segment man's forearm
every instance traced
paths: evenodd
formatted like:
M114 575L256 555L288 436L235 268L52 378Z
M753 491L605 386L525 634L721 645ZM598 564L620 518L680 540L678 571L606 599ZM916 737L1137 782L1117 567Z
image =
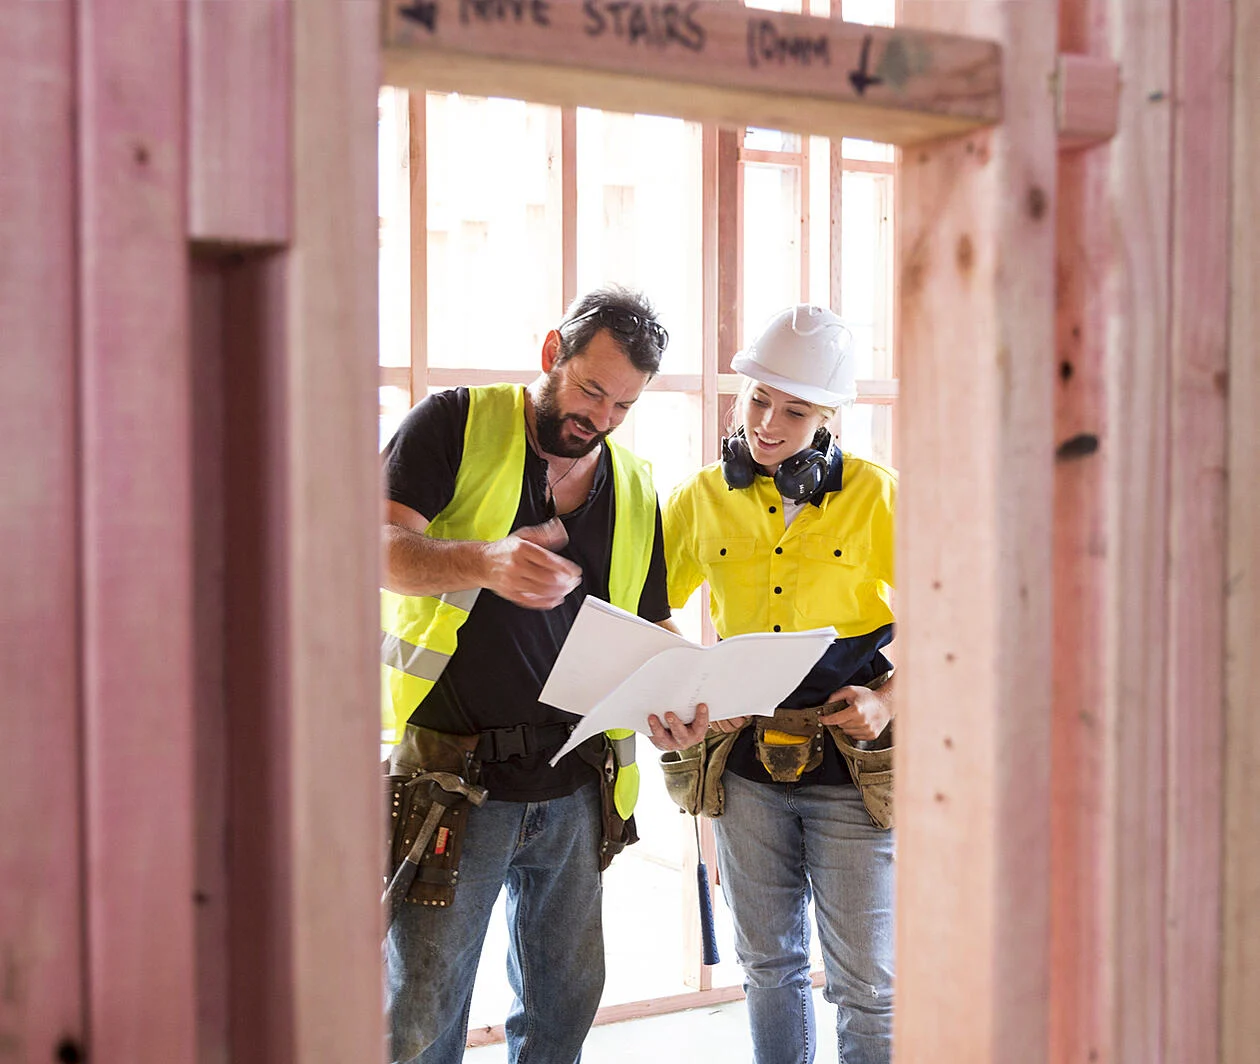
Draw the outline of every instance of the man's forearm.
M395 524L385 524L382 533L383 583L386 588L399 594L436 596L444 593L482 587L486 578L485 567L485 543L436 539Z

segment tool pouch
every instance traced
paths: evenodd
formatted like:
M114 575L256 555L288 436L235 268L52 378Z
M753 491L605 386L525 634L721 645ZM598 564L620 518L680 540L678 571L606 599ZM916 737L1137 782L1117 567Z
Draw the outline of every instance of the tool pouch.
M891 721L874 741L854 741L837 727L826 727L847 766L854 783L858 788L869 817L874 825L882 829L893 828L893 722Z
M682 750L664 752L659 759L667 792L682 812L694 816L700 813L706 755L706 743L702 741Z
M600 871L606 870L615 856L627 846L637 842L638 838L634 815L624 820L616 808L615 789L618 767L611 742L606 737L600 736L584 741L576 750L580 757L598 771L600 779L601 825L601 835L599 851Z
M776 782L791 783L798 782L803 773L815 769L821 764L823 755L823 729L818 720L819 709L814 707L799 709L777 709L771 718L758 717L756 723L756 751L759 760Z
M479 737L447 734L409 724L385 764L387 866L384 877L387 884L410 850L435 801L446 807L427 843L419 868L406 899L408 903L445 907L453 901L458 879L458 868L470 805L466 797L449 793L432 781L416 779L420 772L441 772L453 774L470 784L476 783L480 765L473 755Z
M702 815L712 818L722 815L724 808L724 788L720 779L739 732L712 732L700 743L680 751L669 751L662 755L660 761L668 793L682 811L690 815Z

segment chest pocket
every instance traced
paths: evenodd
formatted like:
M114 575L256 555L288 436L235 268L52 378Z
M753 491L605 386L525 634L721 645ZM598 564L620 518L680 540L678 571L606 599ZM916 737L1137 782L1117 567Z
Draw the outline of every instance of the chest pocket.
M713 594L714 620L720 632L745 630L738 627L738 621L726 616L726 611L732 609L742 613L741 604L747 603L751 589L765 586L764 569L768 562L756 557L756 538L749 536L727 536L702 539L698 544L698 557Z
M861 612L861 589L872 580L869 573L870 546L853 537L841 538L817 534L802 536L800 573L797 584L796 609L811 626L839 625L859 619Z
M729 563L744 562L753 557L756 542L754 537L717 537L700 540L698 547L699 560L704 568L719 567Z

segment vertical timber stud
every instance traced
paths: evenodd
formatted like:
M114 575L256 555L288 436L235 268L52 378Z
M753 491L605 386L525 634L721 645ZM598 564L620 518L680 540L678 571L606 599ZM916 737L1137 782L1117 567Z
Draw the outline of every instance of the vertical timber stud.
M1260 654L1256 653L1260 624L1260 419L1260 360L1257 356L1257 338L1260 334L1260 146L1260 83L1252 65L1260 51L1260 0L1234 0L1234 82L1232 228L1232 293L1229 384L1229 507L1227 605L1227 719L1225 785L1224 906L1224 944L1222 1002L1222 1064L1255 1064L1260 1045L1260 882L1260 716L1255 709L1260 686Z
M905 0L901 25L996 39L1003 47L1003 119L997 129L905 149L898 177L900 301L898 325L902 387L898 451L903 475L898 569L903 675L899 696L897 994L895 1053L899 1064L1038 1064L1047 1060L1050 609L1055 128L1052 76L1055 67L1057 4L1052 0L1006 2Z
M289 565L287 646L292 900L293 1062L335 1064L379 1058L381 1031L379 920L375 889L380 871L379 780L378 552L380 509L377 462L376 105L379 83L379 15L373 3L293 4L294 43L293 128L295 159L292 207L294 242L285 264L287 367L284 384L287 443L285 538Z
M1169 423L1168 647L1163 732L1167 748L1167 835L1165 980L1162 1005L1165 1063L1219 1060L1222 852L1222 786L1224 707L1226 440L1230 264L1231 0L1178 0L1174 14L1171 263Z
M1112 263L1108 181L1111 148L1105 144L1059 153L1056 206L1056 366L1055 441L1059 448L1054 474L1054 623L1053 653L1051 863L1050 1060L1056 1062L1112 1061L1111 894L1107 789L1114 732L1108 694L1108 578L1114 559L1107 536L1107 490L1116 458L1107 416L1108 278ZM1110 55L1101 0L1061 0L1059 49L1095 59Z
M1170 319L1171 241L1173 0L1125 0L1115 7L1113 52L1123 72L1117 135L1110 145L1109 187L1115 255L1109 287L1108 411L1110 452L1107 523L1109 600L1105 657L1108 772L1106 791L1108 908L1110 1031L1105 1053L1118 1064L1149 1064L1163 1060L1163 986L1166 969L1167 749L1164 707L1167 703Z
M87 964L91 1061L154 1064L196 1060L193 868L193 601L191 511L191 372L186 211L185 4L128 0L88 0L78 5L80 239L81 463L85 757Z
M397 90L406 96L407 102L408 199L407 224L409 255L410 404L414 405L427 395L428 361L428 241L427 218L428 189L427 172L427 96L422 90Z
M74 91L75 87L74 4L63 2L7 5L0 16L0 144L12 146L0 171L0 363L5 367L0 402L0 593L4 615L0 641L0 676L4 677L0 764L0 1060L55 1062L58 1052L82 1047L84 1038L82 865L80 844L79 571L77 559L76 288Z

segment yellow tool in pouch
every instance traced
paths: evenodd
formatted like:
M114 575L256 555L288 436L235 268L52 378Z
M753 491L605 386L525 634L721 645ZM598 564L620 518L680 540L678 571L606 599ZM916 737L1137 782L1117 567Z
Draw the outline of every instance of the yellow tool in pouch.
M776 782L796 783L804 773L818 767L822 763L824 731L818 720L819 710L815 707L803 709L777 709L772 717L758 717L756 721L756 750L759 761Z

